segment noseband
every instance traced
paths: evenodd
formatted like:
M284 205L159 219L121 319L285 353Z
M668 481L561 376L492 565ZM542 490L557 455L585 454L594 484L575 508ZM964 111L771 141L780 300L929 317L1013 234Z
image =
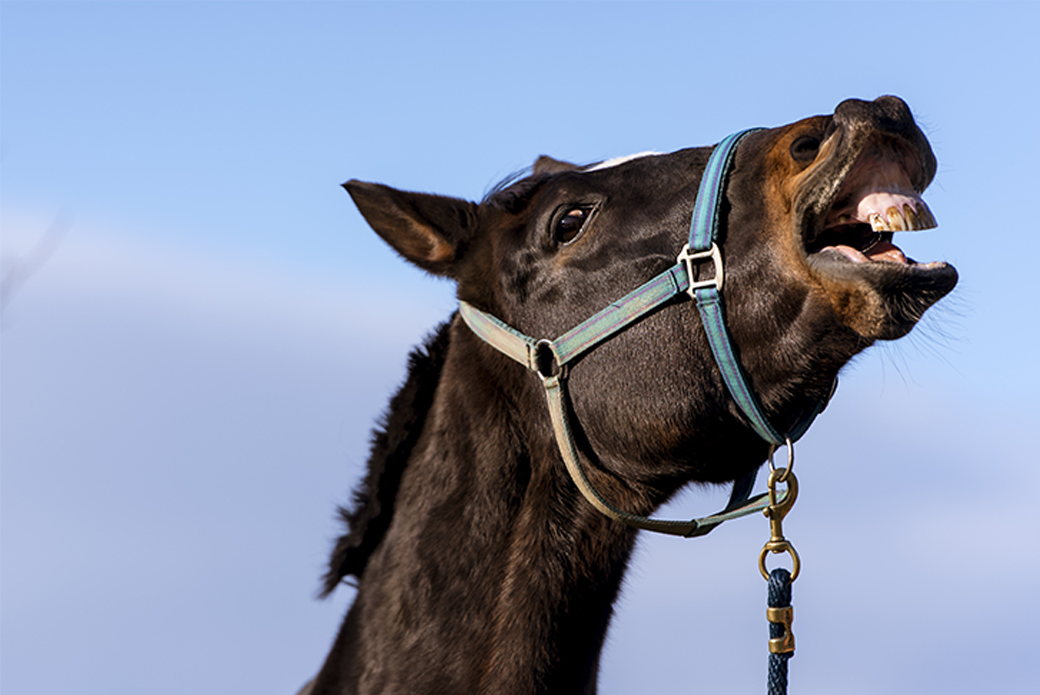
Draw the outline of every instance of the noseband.
M624 512L614 507L593 488L581 467L568 419L565 389L568 364L678 295L687 294L696 302L714 358L729 392L754 431L774 448L798 440L827 403L823 401L788 433L782 435L770 425L739 364L724 321L721 299L724 278L722 257L716 241L726 178L739 142L756 128L732 134L714 148L702 177L692 217L688 244L680 251L675 265L554 340L531 338L464 301L460 301L460 315L474 333L490 345L542 377L556 440L569 474L586 499L603 514L636 528L689 537L704 535L723 522L763 510L771 504L766 493L749 499L755 478L755 472L735 482L728 506L717 514L687 521L660 520ZM695 281L694 267L710 262L714 269L711 279Z

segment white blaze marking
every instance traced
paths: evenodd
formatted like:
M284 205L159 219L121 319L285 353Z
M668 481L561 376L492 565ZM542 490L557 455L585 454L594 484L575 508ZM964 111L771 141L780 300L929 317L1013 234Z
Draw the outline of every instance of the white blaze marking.
M662 153L654 151L645 151L642 152L614 158L606 160L585 170L588 171L595 171L612 167L643 157L660 155Z

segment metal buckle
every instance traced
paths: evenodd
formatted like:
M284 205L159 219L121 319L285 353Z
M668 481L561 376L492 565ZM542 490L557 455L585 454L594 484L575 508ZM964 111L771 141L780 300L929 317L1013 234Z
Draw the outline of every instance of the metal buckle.
M566 365L561 365L555 351L552 341L545 339L540 339L535 343L533 353L533 364L534 370L544 382L549 379L555 377L561 379L565 378L566 374Z
M689 287L687 291L691 298L696 299L694 292L698 289L710 287L715 287L718 291L722 290L724 280L723 265L720 252L716 244L712 242L711 249L693 252L688 245L683 248L677 258L677 262L685 264L689 280ZM714 275L711 279L694 282L694 264L710 258L714 268Z

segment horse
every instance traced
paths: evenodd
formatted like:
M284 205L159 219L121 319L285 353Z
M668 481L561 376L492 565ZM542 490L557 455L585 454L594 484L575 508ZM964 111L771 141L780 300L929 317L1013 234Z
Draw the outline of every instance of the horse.
M406 262L456 283L460 308L411 354L407 377L375 433L366 475L340 514L347 529L335 544L322 588L327 596L345 579L356 583L356 595L318 675L300 691L307 695L596 693L600 653L638 529L605 513L599 504L643 520L687 484L751 481L778 443L795 436L828 401L843 365L874 342L902 337L957 283L957 271L945 262L916 262L893 243L894 233L937 226L921 195L936 174L936 158L906 104L895 96L845 101L830 114L739 135L721 165L712 164L721 144L579 165L541 156L526 176L505 181L477 202L352 180L343 184L366 221ZM731 363L723 364L694 291L677 291L624 316L624 324L568 353L558 337L598 331L604 316L624 309L633 290L664 282L714 290ZM710 246L677 262L712 166L721 169ZM749 411L723 372L737 371L753 404ZM546 401L547 383L566 378L566 391ZM567 467L576 465L595 498L586 495Z

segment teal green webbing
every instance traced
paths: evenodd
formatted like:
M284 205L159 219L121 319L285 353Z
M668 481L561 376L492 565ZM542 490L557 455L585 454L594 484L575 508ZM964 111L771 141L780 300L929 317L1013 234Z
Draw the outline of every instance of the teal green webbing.
M673 297L684 291L689 284L684 265L679 264L667 270L552 341L546 341L556 359L558 365L563 366L628 326ZM460 301L460 313L467 324L480 338L516 361L537 372L535 352L538 341L515 330L496 317L480 310L464 301Z
M720 294L717 287L703 287L693 291L711 349L729 392L758 435L773 445L781 445L786 441L768 422L742 371L725 326ZM690 227L689 240L690 249L695 252L708 250L717 240L724 182L740 141L756 129L750 129L732 134L719 143L713 151L701 180Z
M477 309L465 301L460 301L460 314L471 330L480 338L501 352L532 370L536 370L536 364L534 354L537 341L515 330L496 317Z
M553 341L552 348L561 366L623 329L663 303L685 290L689 282L684 266L676 265L607 307Z
M725 189L724 182L736 152L737 146L745 136L762 129L753 128L734 133L723 139L713 150L701 179L690 226L689 245L695 251L706 251L715 240L720 218L722 197Z
M558 446L569 474L584 497L602 514L635 528L684 537L696 537L705 535L723 522L760 512L770 505L768 494L762 494L747 500L735 507L730 506L721 512L709 516L686 521L674 520L662 520L634 514L620 510L604 499L589 481L580 463L568 420L564 384L558 375L543 380L552 423Z
M772 427L762 412L757 400L749 388L736 357L726 329L719 294L713 287L695 290L697 304L711 349L730 393L758 435L773 445L781 445L786 441Z

